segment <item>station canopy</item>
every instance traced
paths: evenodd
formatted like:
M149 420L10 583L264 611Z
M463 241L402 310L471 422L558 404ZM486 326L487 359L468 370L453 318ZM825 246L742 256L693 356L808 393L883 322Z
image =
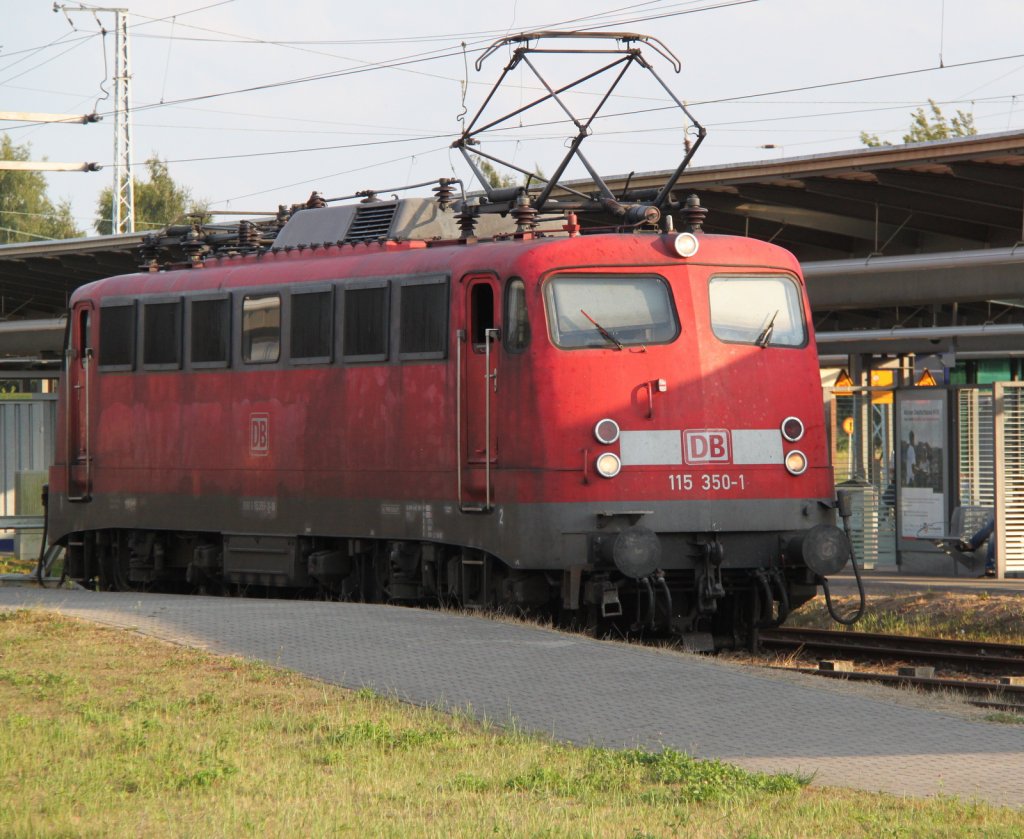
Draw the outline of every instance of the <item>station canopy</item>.
M817 331L825 336L849 331L868 336L882 331L923 330L989 332L988 349L1024 347L1024 132L1008 132L940 141L685 170L673 193L682 200L692 191L709 211L704 230L766 239L792 251L805 267ZM141 233L0 246L0 320L62 317L69 295L80 285L102 277L138 270ZM648 171L604 179L613 192L663 185L669 173ZM915 351L905 341L896 352Z

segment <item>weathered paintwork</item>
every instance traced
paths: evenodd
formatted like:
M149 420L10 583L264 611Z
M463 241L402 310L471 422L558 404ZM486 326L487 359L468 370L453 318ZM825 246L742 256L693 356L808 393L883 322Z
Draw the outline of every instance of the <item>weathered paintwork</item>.
M701 235L700 253L686 260L673 253L671 236L603 234L560 238L524 238L475 244L395 242L275 252L209 261L200 267L110 278L79 289L72 300L71 356L62 386L57 461L51 473L50 535L56 543L76 534L112 529L412 540L483 549L513 568L566 569L592 563L594 532L616 532L636 520L598 514L643 512L642 524L663 537L665 569L695 567L685 544L696 534L716 535L727 547L725 567L766 567L779 555L780 536L832 521L833 478L828 458L816 355L806 295L802 304L810 340L799 348L723 343L710 331L708 285L711 275L732 272L786 274L803 286L798 264L787 251L750 239ZM393 343L389 362L343 364L337 327L333 362L294 365L288 357L290 323L282 318L282 358L275 364L242 365L238 309L244 291L443 275L451 285L446 359L399 361ZM231 367L191 370L186 354L183 369L100 371L94 350L104 300L184 297L216 290L233 294ZM549 338L542 288L551 275L565 272L657 274L669 283L682 331L674 342L646 347L559 349ZM808 471L794 477L779 463L625 465L614 479L597 476L593 461L603 451L622 453L622 440L605 446L594 437L595 422L609 416L626 432L668 432L668 437L633 437L645 441L709 430L774 435L786 417L799 416L807 431L799 443L780 443L782 452L797 447L808 456ZM532 339L525 351L510 352L501 339L492 344L489 371L471 340L470 288L479 283L494 289L493 327L504 330L504 290L511 277L524 280ZM490 391L490 490L486 486L485 387ZM90 307L91 338L83 340L81 310Z

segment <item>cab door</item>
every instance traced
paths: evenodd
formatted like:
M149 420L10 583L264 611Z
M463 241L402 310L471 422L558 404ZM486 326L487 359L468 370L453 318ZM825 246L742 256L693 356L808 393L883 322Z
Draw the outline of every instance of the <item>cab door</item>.
M94 397L96 362L94 350L95 313L91 301L77 303L72 311L69 342L66 352L66 391L65 395L66 413L66 444L68 479L68 499L72 501L90 501L92 485L92 405Z
M499 461L499 383L501 343L500 338L500 284L493 275L471 275L464 279L464 328L458 335L460 362L460 429L460 505L464 512L483 512L491 509L494 503L493 471Z

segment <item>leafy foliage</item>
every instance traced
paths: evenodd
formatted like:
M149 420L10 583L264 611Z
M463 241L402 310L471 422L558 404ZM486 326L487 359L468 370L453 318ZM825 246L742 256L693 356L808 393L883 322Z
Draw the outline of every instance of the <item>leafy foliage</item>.
M522 181L518 181L515 173L511 171L502 171L486 159L474 154L474 161L485 176L490 187L495 188L505 188L520 185L528 186L531 181L531 176L523 174ZM543 171L535 163L534 170L535 175L544 178ZM532 182L537 183L536 176Z
M497 168L488 160L478 156L474 156L475 162L487 179L489 185L494 188L503 188L516 186L516 178L511 172L499 172Z
M40 172L0 170L0 243L26 242L36 240L73 238L85 235L75 225L69 200L63 199L54 204L48 196L46 177ZM25 161L30 160L30 144L15 144L6 134L0 137L0 160Z
M203 217L206 213L206 202L193 199L189 189L175 182L170 175L167 163L156 156L146 161L148 180L134 180L135 227L140 230L160 228L179 221L186 215ZM110 234L113 229L113 187L106 187L99 195L94 226L100 234Z
M931 117L926 114L924 108L919 108L913 112L911 125L908 133L903 136L903 143L919 143L975 135L977 131L972 113L957 110L956 115L950 121L946 118L934 100L928 99ZM889 141L881 141L877 135L861 132L860 139L865 146L872 147L890 146Z

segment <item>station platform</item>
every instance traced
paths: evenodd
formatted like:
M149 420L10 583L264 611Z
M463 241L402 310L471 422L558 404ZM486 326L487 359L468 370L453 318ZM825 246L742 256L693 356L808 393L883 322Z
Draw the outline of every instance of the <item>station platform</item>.
M813 776L813 783L919 797L945 795L1024 807L1024 727L976 721L955 710L934 710L918 698L883 688L767 671L707 657L589 639L552 630L453 613L366 604L205 597L0 587L0 609L39 608L214 652L256 659L351 689L366 688L417 705L468 711L477 717L577 743L612 747L673 748L699 757L720 759L752 770L800 772Z

